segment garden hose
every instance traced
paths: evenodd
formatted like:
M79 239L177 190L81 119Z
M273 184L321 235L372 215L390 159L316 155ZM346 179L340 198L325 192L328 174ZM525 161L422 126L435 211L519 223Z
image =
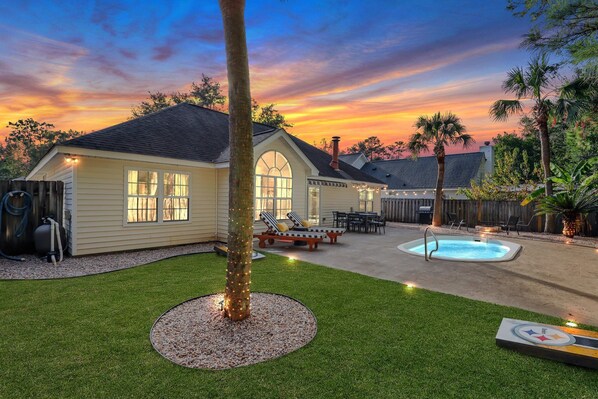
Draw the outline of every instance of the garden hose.
M15 236L18 238L22 236L26 229L28 224L29 214L32 204L32 198L29 193L22 191L12 191L5 194L0 202L0 229L2 225L2 217L4 212L15 217L22 217L15 231ZM20 207L14 206L11 202L11 197L24 197L24 204ZM25 259L23 258L6 255L0 249L0 256L10 260L19 261L25 261Z

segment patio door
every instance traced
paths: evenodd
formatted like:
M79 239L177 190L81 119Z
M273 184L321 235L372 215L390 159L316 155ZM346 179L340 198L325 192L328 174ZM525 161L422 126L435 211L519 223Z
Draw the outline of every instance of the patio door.
M308 186L308 221L316 225L320 224L320 186Z

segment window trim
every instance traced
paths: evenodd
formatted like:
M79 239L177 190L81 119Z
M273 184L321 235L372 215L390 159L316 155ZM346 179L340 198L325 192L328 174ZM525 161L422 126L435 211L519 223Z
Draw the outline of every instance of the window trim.
M253 170L254 180L254 192L253 196L254 214L254 222L260 222L259 216L255 217L262 210L258 210L256 206L258 198L262 200L267 199L272 199L274 206L274 217L276 218L277 209L276 206L277 200L290 200L290 211L293 210L295 184L293 177L293 168L289 159L283 152L275 149L267 149L260 154L255 161ZM257 174L256 172L257 166L262 157L269 152L273 152L275 153L274 157L276 158L276 153L280 154L286 161L290 172L290 177ZM274 178L274 191L276 194L278 179L288 179L291 184L291 193L290 197L277 198L276 196L272 197L259 197L256 195L257 181L258 176L265 178ZM277 219L278 220L284 220L282 219Z
M123 173L123 227L132 228L141 228L150 226L188 224L192 222L192 185L193 175L191 171L186 171L171 169L166 169L143 166L125 166ZM128 215L128 172L132 170L141 170L153 172L158 172L157 202L157 221L147 222L128 222L127 213ZM163 183L164 173L168 173L185 174L189 176L188 195L188 220L164 221L163 218L164 183Z
M309 222L310 218L310 197L309 193L310 189L317 189L318 193L318 218L317 225L322 225L322 193L321 186L317 185L312 185L308 184L307 187L307 219Z
M358 206L359 212L370 212L374 212L375 193L374 190L370 189L362 189L358 191ZM366 195L366 199L364 200L361 199L361 193L364 192L368 193L371 192L372 194L372 199L370 200L367 199L367 194ZM368 203L371 203L371 211L367 211L368 205ZM362 211L361 208L361 204L364 203L364 210Z

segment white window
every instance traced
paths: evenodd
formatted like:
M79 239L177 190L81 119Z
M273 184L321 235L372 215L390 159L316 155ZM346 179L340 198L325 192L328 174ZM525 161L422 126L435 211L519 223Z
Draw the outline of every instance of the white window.
M255 211L255 220L258 220L260 212L264 211L271 212L278 219L286 219L286 214L292 210L292 173L290 165L285 157L280 153L276 151L268 151L257 160L255 172L256 176Z
M143 170L128 170L128 177L127 222L130 223L156 222L158 214L157 212L158 186L158 172Z
M362 212L373 212L374 191L370 189L364 189L359 191L359 211Z
M126 185L127 189L126 206L127 213L126 220L128 224L185 221L189 220L189 175L182 173L153 171L149 170L128 170L126 174L127 180Z
M179 221L188 220L189 200L189 175L186 174L165 172L163 180L164 185L163 195L164 193L163 204L163 209L162 213L163 217L163 221Z
M320 187L316 186L309 186L308 191L308 220L309 222L317 225L320 224Z

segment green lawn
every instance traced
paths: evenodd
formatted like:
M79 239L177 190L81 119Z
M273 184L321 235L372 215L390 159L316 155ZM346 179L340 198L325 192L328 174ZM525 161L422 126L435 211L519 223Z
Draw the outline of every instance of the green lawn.
M333 398L429 397L486 398L598 398L598 372L522 355L496 347L494 337L502 316L552 323L563 323L558 319L525 311L417 289L409 289L399 284L301 262L288 263L286 258L270 255L253 266L253 290L281 293L297 298L309 307L318 319L318 335L308 346L282 358L257 365L224 371L209 371L186 369L170 363L152 349L148 336L152 324L161 313L184 300L224 289L225 260L210 253L176 258L136 268L96 276L50 281L0 281L0 398L25 397L122 397Z

